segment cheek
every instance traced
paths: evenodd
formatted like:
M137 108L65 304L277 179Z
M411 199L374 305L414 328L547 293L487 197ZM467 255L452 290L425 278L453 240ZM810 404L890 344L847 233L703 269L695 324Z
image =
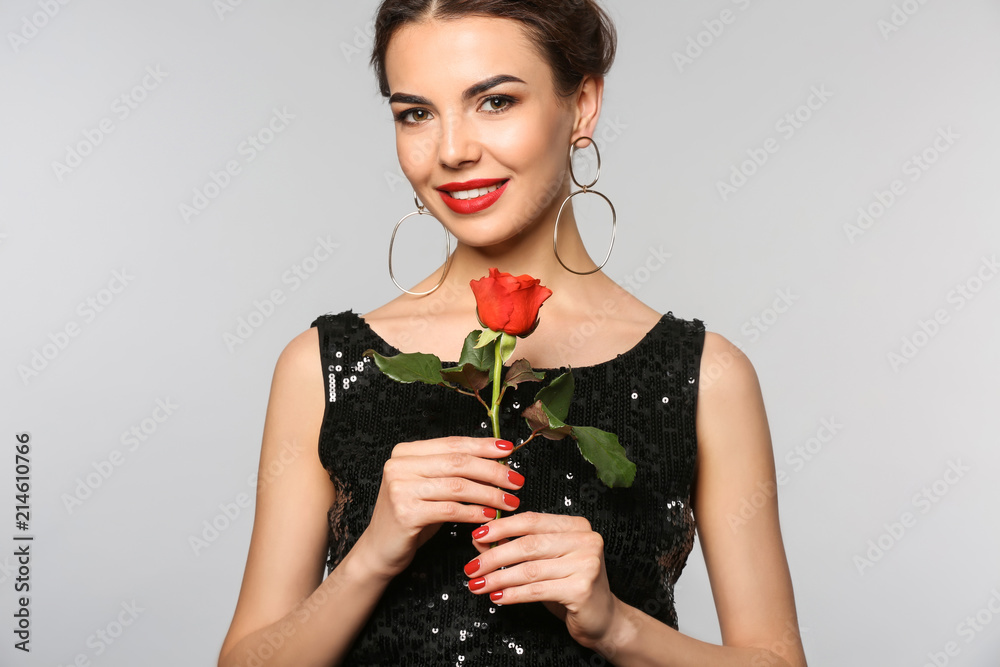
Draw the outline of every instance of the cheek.
M417 176L430 170L435 152L435 142L429 131L418 134L410 134L396 133L396 147L397 155L402 171L409 177Z
M547 183L551 181L558 183L563 180L568 162L568 145L564 151L560 142L553 140L558 134L555 129L543 123L535 123L512 128L495 137L492 143L493 149L500 160L515 172L531 179L531 186L548 190Z

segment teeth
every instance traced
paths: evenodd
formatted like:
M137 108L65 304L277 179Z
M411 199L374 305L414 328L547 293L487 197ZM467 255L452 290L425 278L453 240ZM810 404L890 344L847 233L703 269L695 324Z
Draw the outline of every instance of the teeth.
M483 196L500 188L504 184L501 182L488 187L463 191L453 192L449 194L456 199L463 200L474 199Z

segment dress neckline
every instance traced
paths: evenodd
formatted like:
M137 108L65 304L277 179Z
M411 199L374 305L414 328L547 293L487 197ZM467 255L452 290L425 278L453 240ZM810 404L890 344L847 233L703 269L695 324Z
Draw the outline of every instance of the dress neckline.
M596 369L605 367L635 355L654 338L657 333L665 326L671 313L661 315L658 321L652 326L634 346L610 359L596 364L571 367L574 371L584 369ZM380 341L395 354L402 352L379 335L359 313L349 309L348 313L353 317L369 332L371 336ZM537 371L564 371L569 370L570 366L548 367L533 367ZM454 361L443 361L444 366L452 366L458 363Z

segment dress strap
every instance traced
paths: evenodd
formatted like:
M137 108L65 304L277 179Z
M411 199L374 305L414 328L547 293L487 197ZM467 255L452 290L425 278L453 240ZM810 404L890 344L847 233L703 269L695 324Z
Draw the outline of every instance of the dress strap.
M327 386L327 397L328 403L336 402L337 393L336 380L346 360L343 351L352 337L357 331L359 317L350 310L336 314L330 313L319 316L310 325L318 329L320 353L323 371Z

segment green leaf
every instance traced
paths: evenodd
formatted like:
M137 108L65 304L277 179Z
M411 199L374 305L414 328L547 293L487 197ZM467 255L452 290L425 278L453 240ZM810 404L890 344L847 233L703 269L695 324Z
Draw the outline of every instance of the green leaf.
M490 329L482 331L474 348L481 348L493 342L496 338L500 336L502 332L494 331Z
M535 397L536 401L542 401L551 413L561 420L566 420L575 384L571 370L558 377L537 393Z
M536 401L526 409L522 413L532 431L538 432L548 440L560 440L571 434L572 427L565 424L551 413L541 401Z
M505 386L510 386L516 388L520 383L527 382L536 382L544 379L544 372L534 371L527 360L522 358L514 362L506 373L505 380Z
M391 357L386 357L370 349L363 352L364 356L372 357L381 371L392 379L402 383L422 382L427 384L438 385L444 383L441 375L442 364L439 358L435 355L420 353L401 353Z
M474 330L466 337L458 364L460 366L467 364L472 364L476 369L489 372L493 367L495 356L495 346L489 346L477 347L477 341L484 331L478 330Z
M441 376L447 381L455 383L473 391L477 392L489 385L490 382L488 373L475 367L473 363L466 363L461 366L445 369L441 371Z
M501 363L505 363L511 356L515 348L517 340L515 336L506 333L502 333L500 348L501 350Z
M616 435L593 427L573 426L571 435L576 439L578 448L585 459L596 467L599 479L609 488L622 487L630 487L634 481L636 470L635 464L628 459L624 449L620 444Z

